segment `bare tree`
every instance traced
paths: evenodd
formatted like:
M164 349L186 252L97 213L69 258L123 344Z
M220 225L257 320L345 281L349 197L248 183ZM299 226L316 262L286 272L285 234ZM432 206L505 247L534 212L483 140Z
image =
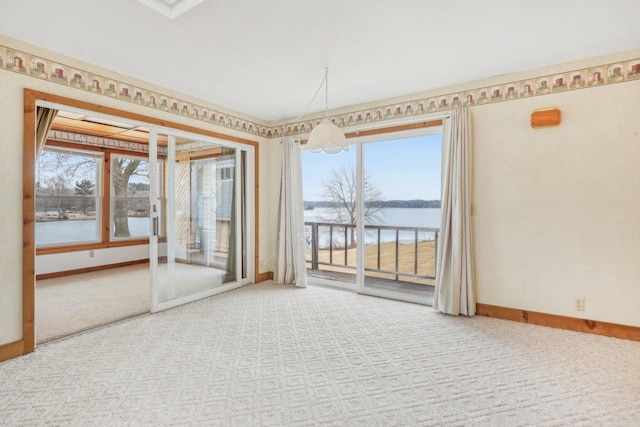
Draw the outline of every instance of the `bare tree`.
M329 208L330 212L327 216L322 218L323 221L355 226L357 215L356 209L357 201L357 171L355 165L348 169L344 167L332 169L327 179L322 182L323 194L326 200L333 202ZM380 201L382 197L382 193L369 175L364 175L363 180L364 204L364 221L367 223L380 220L382 214L381 209L375 202ZM355 243L355 227L350 228L350 244L352 247Z
M38 161L38 170L37 195L44 196L46 202L41 204L45 209L52 208L58 210L58 218L63 219L67 219L67 211L73 208L76 201L74 197L73 185L74 179L80 177L95 178L96 168L96 161L94 157L79 155L58 151L49 151L45 150L41 155Z

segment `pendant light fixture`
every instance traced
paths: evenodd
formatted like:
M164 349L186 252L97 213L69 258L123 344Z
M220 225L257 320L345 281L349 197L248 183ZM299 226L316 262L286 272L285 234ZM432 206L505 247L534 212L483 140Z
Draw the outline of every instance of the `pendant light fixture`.
M348 151L349 147L345 136L341 130L336 125L329 121L328 116L328 67L326 67L324 80L325 90L325 117L321 123L314 127L304 148L311 152L323 152L331 154L335 154L344 151Z

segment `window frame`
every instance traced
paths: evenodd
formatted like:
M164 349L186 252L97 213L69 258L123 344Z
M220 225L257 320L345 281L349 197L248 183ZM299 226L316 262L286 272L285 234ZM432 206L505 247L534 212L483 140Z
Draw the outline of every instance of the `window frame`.
M260 175L261 153L259 139L249 139L212 130L202 123L197 126L160 118L161 114L157 112L152 116L67 97L25 88L23 92L24 97L23 132L22 144L23 148L22 175L23 196L22 201L22 281L22 340L14 342L3 356L0 351L0 360L15 357L33 352L35 348L34 314L35 310L35 273L36 249L34 243L34 176L36 156L35 138L37 127L36 115L37 107L43 105L58 109L73 109L92 112L111 117L130 119L140 123L174 129L208 137L249 145L247 158L251 163L247 170L247 179L252 188L249 196L251 213L247 220L247 225L251 232L252 245L248 245L249 277L256 282L267 280L273 276L271 272L260 273L261 260L259 248L260 226ZM118 245L113 242L108 246L127 246L128 242Z
M44 246L35 246L36 256L51 254L73 252L119 247L142 245L149 243L149 237L139 238L111 239L111 166L111 155L132 156L148 159L148 154L144 153L105 147L92 146L48 139L44 147L59 148L72 150L98 153L102 153L103 160L101 169L102 173L100 185L100 223L99 241L64 244L56 244ZM163 160L164 156L158 156Z

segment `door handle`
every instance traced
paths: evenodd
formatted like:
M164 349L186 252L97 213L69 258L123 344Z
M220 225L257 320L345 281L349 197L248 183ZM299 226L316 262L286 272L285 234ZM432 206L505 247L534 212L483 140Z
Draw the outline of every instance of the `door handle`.
M159 218L155 217L153 219L153 236L158 236L158 219Z

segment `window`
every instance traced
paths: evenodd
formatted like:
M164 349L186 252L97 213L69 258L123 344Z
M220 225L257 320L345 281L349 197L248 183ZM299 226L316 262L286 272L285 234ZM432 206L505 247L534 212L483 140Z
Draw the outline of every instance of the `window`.
M39 156L36 171L36 185L35 240L37 246L61 245L75 243L100 241L100 199L102 154L85 151L59 148L45 148Z
M120 246L139 244L149 236L150 199L149 162L144 153L138 154L103 148L92 149L54 141L48 141L37 162L36 179L36 245L39 253L54 253L68 250L67 246L89 245L97 247L115 242ZM163 164L159 160L158 177L162 192Z
M121 239L147 237L149 233L149 213L150 209L149 194L150 189L149 180L149 163L147 159L138 157L119 155L112 155L111 160L111 235L111 239Z
M219 174L218 179L221 180L231 180L232 176L233 166L225 165L219 167L219 170L218 168Z

